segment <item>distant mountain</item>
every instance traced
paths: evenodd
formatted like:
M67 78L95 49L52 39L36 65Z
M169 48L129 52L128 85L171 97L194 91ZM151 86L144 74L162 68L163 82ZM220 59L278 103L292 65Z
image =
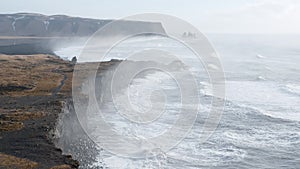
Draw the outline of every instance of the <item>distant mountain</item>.
M72 17L64 15L55 15L49 16L33 13L18 13L14 14L0 14L0 53L7 54L54 54L53 51L59 48L65 47L75 41L83 43L87 40L86 39L99 29L113 20L91 19L88 18ZM118 24L109 29L115 29L115 27L122 28L120 32L118 29L118 34L129 34L134 32L134 30L141 30L145 32L154 32L164 33L165 31L161 23L155 22L131 21L127 20L118 22ZM111 35L107 34L105 35L109 36Z
M114 20L90 19L86 18L72 17L64 15L56 15L48 16L40 14L32 13L17 13L15 14L0 14L0 36L33 36L37 37L70 36L88 36L92 34L100 28L106 24ZM124 24L130 24L130 29L126 30L121 30L125 33L130 33L134 29L139 29L152 31L165 32L161 24L152 22L130 21L125 21L120 23L121 25Z

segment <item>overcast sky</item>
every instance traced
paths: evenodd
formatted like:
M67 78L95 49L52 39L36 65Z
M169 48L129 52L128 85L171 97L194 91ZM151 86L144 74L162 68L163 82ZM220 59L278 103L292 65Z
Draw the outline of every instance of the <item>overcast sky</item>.
M300 33L300 0L100 0L14 0L2 0L0 3L0 13L35 12L49 15L58 14L64 14L74 16L97 18L108 18L115 19L139 13L158 13L169 14L185 20L196 26L201 31L207 33Z

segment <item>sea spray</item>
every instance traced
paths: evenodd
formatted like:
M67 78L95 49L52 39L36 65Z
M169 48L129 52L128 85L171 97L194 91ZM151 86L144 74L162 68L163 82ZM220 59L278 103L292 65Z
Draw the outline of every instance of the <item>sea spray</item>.
M95 157L98 153L98 149L94 142L86 135L79 122L76 114L74 108L73 103L71 99L67 99L63 104L62 111L59 116L54 133L54 142L58 148L62 149L63 154L73 155L71 156L80 162L80 168L91 168L90 165L95 162Z

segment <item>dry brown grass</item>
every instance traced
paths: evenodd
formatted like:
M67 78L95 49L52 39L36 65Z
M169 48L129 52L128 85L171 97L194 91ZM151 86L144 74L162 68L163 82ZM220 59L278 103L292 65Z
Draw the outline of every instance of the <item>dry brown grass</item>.
M52 169L70 169L72 168L68 165L58 165L60 166L56 166L49 168Z
M0 74L0 95L3 95L9 99L13 97L12 102L8 102L9 104L15 104L14 100L22 97L23 96L45 96L53 94L54 89L61 85L61 81L67 76L65 82L58 94L60 93L64 95L70 94L72 89L72 76L73 66L68 62L51 55L33 55L29 56L17 55L0 55L0 65L1 69ZM41 112L41 109L37 109L32 105L15 107L11 105L6 107L0 108L0 132L14 131L21 130L27 125L31 127L36 127L38 123L25 123L25 121L41 118L47 116L52 112ZM0 152L0 168L27 169L39 168L38 163L26 159L4 154ZM62 163L57 163L58 167L53 165L52 169L68 169L73 168L68 165L58 165ZM56 102L52 104L62 104L62 102ZM38 98L45 98L43 97L35 97ZM0 138L1 140L2 134Z
M80 72L76 73L79 77L77 77L75 82L72 81L73 71L73 66L69 63L61 59L54 56L42 54L34 55L26 56L28 55L6 55L0 54L0 65L1 69L0 76L0 95L1 93L1 88L6 89L4 88L12 87L17 90L3 91L2 90L2 94L13 96L27 96L25 95L38 96L51 95L53 90L60 85L66 74L67 78L64 85L59 93L67 95L71 94L72 88L72 82L75 87L77 86L81 86L81 84L90 73L95 71L97 66L103 67L107 67L114 63L108 62L100 63L84 63L76 65L76 69L80 69Z
M16 121L24 121L26 120L39 118L43 117L47 114L43 112L24 112L18 111L18 112L2 113L0 113L3 117L1 118L5 120Z
M38 168L38 163L28 160L29 159L19 158L14 156L8 155L1 153L0 154L0 168L11 169L34 169Z
M1 119L0 124L0 132L5 131L12 131L21 130L24 126L25 125L21 122L9 121L2 121Z
M73 68L66 62L54 56L48 55L38 54L40 55L32 55L28 56L18 55L0 55L0 65L1 69L0 76L1 80L0 83L0 87L5 87L9 86L26 88L27 90L23 89L17 90L7 91L4 93L13 96L36 95L50 95L54 88L58 87L62 79L63 81L64 75L62 74L71 73ZM67 91L71 91L71 88L65 89Z
M71 72L67 73L66 72L67 80L66 78L64 86L61 88L60 94L61 93L68 95L72 94L72 81L73 73Z
M23 112L20 110L13 112L5 112L0 113L0 131L12 131L21 130L24 126L24 125L23 121L40 118L46 116L46 113L42 112Z

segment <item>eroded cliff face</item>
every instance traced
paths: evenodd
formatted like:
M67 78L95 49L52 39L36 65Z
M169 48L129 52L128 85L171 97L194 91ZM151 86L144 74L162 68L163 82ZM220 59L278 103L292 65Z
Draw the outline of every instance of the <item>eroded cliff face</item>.
M73 87L80 91L82 84L93 70L91 65L99 65L99 75L110 69L112 66L117 64L117 61L111 61L99 63L77 63L77 67L80 71L78 80L73 82L74 63L63 60L57 56L40 54L36 55L0 55L0 64L1 68L0 77L0 159L0 168L43 169L65 168L68 169L81 167L86 168L94 159L97 152L96 145L88 138L77 119L77 115L74 110L72 99L72 95ZM87 95L79 93L82 98L83 104L87 106Z
M56 15L48 16L39 14L25 13L18 13L16 14L0 14L0 36L23 36L46 37L57 37L62 36L66 37L71 36L89 36L108 23L114 20L104 20L73 17L62 15ZM131 25L129 26L133 29L122 30L126 33L130 33L134 29L142 29L144 30L164 32L163 26L159 23L148 22L132 21L124 21L120 26L123 24Z
M6 14L0 15L0 25L1 23L0 32L0 36L39 36L43 37L54 36L74 36L72 35L81 36L87 36L91 34L112 20L99 20L79 18L72 17L61 15L48 16L37 14L17 13L19 14Z
M56 49L67 47L71 44L75 43L84 44L86 40L98 30L114 20L106 20L82 18L59 15L48 16L39 14L27 13L18 13L16 14L0 14L0 53L4 54L15 55L48 54L53 54ZM106 33L105 36L116 36L115 32L119 34L131 34L137 30L145 32L154 32L165 33L164 29L160 23L123 20L108 29L113 33ZM112 31L116 29L117 31Z

